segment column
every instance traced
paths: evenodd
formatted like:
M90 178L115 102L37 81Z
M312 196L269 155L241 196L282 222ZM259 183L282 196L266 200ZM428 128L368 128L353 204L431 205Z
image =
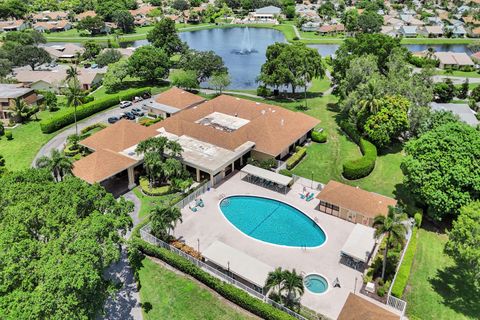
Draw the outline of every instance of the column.
M211 186L214 186L215 185L214 180L214 176L211 172L210 175Z
M128 189L130 190L134 188L136 186L134 176L134 169L133 167L129 167L127 170L128 174Z
M196 181L199 182L200 180L200 171L197 167L196 169Z
M240 166L243 166L243 157L244 156L240 157Z
M233 172L235 168L234 163L235 165L235 161L233 162L232 162L231 166L232 172Z

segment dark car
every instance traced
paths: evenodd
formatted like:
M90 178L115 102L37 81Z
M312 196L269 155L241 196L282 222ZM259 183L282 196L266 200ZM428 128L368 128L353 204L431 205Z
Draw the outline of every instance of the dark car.
M118 117L114 116L113 117L109 117L108 119L108 123L113 124L120 120Z
M123 118L130 120L135 120L136 117L135 116L132 112L126 112L122 115L122 119Z
M144 113L141 109L137 108L133 108L131 112L135 115L135 116L140 117L144 115Z

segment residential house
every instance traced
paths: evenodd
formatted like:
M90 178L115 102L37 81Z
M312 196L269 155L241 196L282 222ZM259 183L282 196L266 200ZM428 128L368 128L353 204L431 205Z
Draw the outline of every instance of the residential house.
M41 98L33 89L29 88L25 88L18 84L0 84L0 122L7 126L10 122L15 120L15 117L13 113L12 108L15 104L15 100L18 98L22 99L25 103L29 105L36 104Z
M476 62L477 64L480 63L480 51L478 52L477 52L471 55L472 60Z
M66 43L62 45L45 46L41 46L49 53L52 59L56 60L60 59L61 60L73 60L75 59L77 54L82 54L85 50L84 48L76 44L72 43Z
M318 31L319 34L324 34L322 35L330 34L334 34L341 33L345 31L345 28L343 24L335 24L333 25L324 25L319 28Z
M435 111L449 111L458 116L460 120L474 127L480 124L480 122L477 118L477 114L470 108L468 104L446 103L439 103L431 102L430 105L431 109Z
M380 214L386 216L390 206L396 206L397 202L395 199L371 192L366 191L357 187L351 186L332 180L328 182L317 196L320 201L317 209L320 211L354 223L359 223L368 226L372 226L375 217Z
M146 26L151 24L152 20L148 15L152 10L156 9L156 7L149 5L143 5L134 10L129 10L129 11L135 19L134 24L137 26Z
M309 32L316 31L320 28L320 24L319 22L315 22L309 21L305 23L301 26L302 31Z
M443 21L437 16L433 16L435 17L428 17L427 20L427 24L431 26L443 26Z
M148 104L144 105L147 109L148 113L152 113L163 118L167 118L178 112L198 105L206 101L203 97L196 95L184 90L180 89L176 87L172 87L172 88L153 97Z
M122 120L95 134L81 141L81 145L95 152L74 163L73 174L90 183L97 182L107 186L114 180L117 189L121 183L126 189L134 186L142 167L143 155L135 152L137 144L151 137L165 137L170 140L178 142L182 147L180 160L197 182L208 178L214 186L236 168L244 166L248 158L262 159L285 158L297 145L306 141L308 135L320 121L303 113L290 111L284 108L225 95L222 95L211 100L181 111L168 118L149 127L145 127L127 120Z
M451 67L470 67L475 65L471 58L467 54L463 52L435 52L434 55L439 61L439 67L443 69Z
M268 6L261 8L257 9L249 14L249 19L252 21L261 22L265 22L269 23L273 22L277 22L276 18L281 15L281 9L277 7L273 6Z
M33 29L39 32L55 32L66 31L72 29L72 24L67 20L60 20L56 21L37 22L33 24Z
M381 29L380 33L393 37L399 36L396 30L393 26L382 26Z
M473 28L469 29L468 33L469 37L476 38L480 37L480 27L475 27L477 28Z
M420 28L419 27L418 33L428 37L431 38L442 37L444 34L443 27L441 26L425 26Z
M32 14L31 17L32 21L37 22L55 21L62 20L67 20L69 15L69 13L65 11L43 11L45 12L36 13Z
M79 21L87 17L95 17L98 15L92 10L88 10L90 11L85 11L76 15L75 20L78 21Z
M16 80L24 86L30 88L37 90L54 92L59 93L65 85L66 73L66 69L59 69L61 70L47 71L39 71L21 70L16 72L14 76ZM100 83L107 69L79 69L78 79L83 90L88 90Z
M415 37L419 34L417 33L418 27L416 26L402 26L398 31L398 33L404 37L409 37L407 38Z
M462 38L466 36L467 35L467 31L465 29L462 25L458 25L456 26L447 26L446 28L451 31L452 35L452 37L458 38Z
M405 22L399 19L389 16L384 16L384 25L387 26L391 26L397 30L402 26L406 24Z
M4 32L15 31L21 31L26 29L30 26L29 25L25 20L18 19L20 20L10 20L0 21L0 31Z
M411 15L407 15L404 14L400 15L400 19L410 26L423 26L425 23Z

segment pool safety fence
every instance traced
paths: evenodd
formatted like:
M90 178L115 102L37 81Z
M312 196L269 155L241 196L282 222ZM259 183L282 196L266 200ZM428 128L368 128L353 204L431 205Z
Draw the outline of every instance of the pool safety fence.
M174 205L180 209L181 209L185 208L188 204L192 202L199 197L208 191L211 187L211 183L212 182L208 181L202 184L186 196L181 200Z
M238 288L243 290L249 294L287 313L293 317L300 320L308 320L308 319L278 303L272 300L263 294L246 285L245 284L234 279L220 270L216 269L213 267L174 247L150 234L151 227L150 223L140 229L140 234L142 239L147 242L161 247L183 257L198 267L221 280L237 287Z

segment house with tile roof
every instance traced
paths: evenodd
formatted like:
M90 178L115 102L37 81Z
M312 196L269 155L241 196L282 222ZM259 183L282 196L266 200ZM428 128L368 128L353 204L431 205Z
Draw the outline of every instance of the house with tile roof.
M147 111L163 118L167 118L178 112L195 106L206 101L203 97L193 94L185 90L180 89L176 87L172 87L166 91L155 96L145 105Z
M443 69L444 68L449 68L454 67L458 68L463 67L471 67L475 65L471 58L467 54L463 52L435 52L434 55L439 61L439 67Z
M369 226L373 225L374 218L378 215L387 215L389 206L394 206L398 203L395 199L371 192L335 181L330 180L316 197L320 200L317 210L340 218L355 223L360 223Z
M2 32L17 31L21 31L27 29L29 26L28 22L24 20L19 19L17 20L6 20L0 21L0 31Z
M56 21L40 21L33 24L33 29L39 32L55 32L66 31L72 29L72 24L67 20L60 20Z
M442 37L444 34L443 27L441 26L423 26L425 27L421 27L418 29L418 33L431 38Z
M208 179L214 185L235 169L244 166L248 158L263 159L271 158L283 159L298 145L306 141L308 135L320 121L302 113L263 103L232 97L224 94L214 99L183 110L164 120L149 127L145 127L130 121L122 120L107 128L81 141L80 144L94 152L74 163L73 174L90 183L98 182L108 186L109 180L122 176L126 188L132 188L142 168L143 155L134 152L138 143L152 137L163 137L178 142L183 148L180 159L186 168L197 181Z
M18 84L0 84L0 123L7 125L11 120L15 120L12 108L15 104L15 100L19 98L29 105L36 104L42 97L36 94L34 90L30 88L25 88Z

